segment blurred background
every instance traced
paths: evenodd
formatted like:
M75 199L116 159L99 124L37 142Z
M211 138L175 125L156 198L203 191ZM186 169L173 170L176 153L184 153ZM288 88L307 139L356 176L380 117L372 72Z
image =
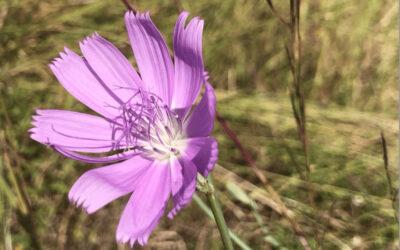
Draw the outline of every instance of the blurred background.
M220 154L218 164L212 174L229 228L252 249L305 249L300 238L304 237L311 249L398 249L398 139L399 135L398 112L398 1L365 1L347 0L325 1L302 0L300 9L301 59L300 76L305 109L307 149L303 146L289 96L293 88L293 78L284 45L291 42L290 30L274 15L266 0L191 1L187 0L137 0L130 3L141 11L150 10L151 17L171 48L173 28L180 9L205 19L203 50L206 70L210 72L210 81L216 90L220 123L216 119L213 135L218 139ZM115 243L115 233L119 218L128 197L120 198L94 214L88 215L68 202L67 193L76 179L93 166L68 159L30 139L27 131L35 108L65 109L84 112L88 109L67 93L52 74L47 65L66 46L78 53L78 41L95 31L113 43L134 63L123 19L127 7L119 0L72 0L64 1L0 0L0 218L1 222L0 249L130 249ZM151 237L147 249L223 249L216 227L196 202L192 201L173 221L163 218ZM274 1L274 10L286 21L290 21L290 1ZM268 188L257 176L237 145L239 140L269 184ZM293 224L281 210L286 210L301 232L294 233ZM237 138L236 142L227 132L226 124ZM285 206L279 203L271 190L275 191Z

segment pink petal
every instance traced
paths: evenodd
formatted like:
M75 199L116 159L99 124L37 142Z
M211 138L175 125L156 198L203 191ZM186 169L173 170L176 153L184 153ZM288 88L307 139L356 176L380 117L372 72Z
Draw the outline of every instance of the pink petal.
M79 43L83 54L91 67L101 79L115 94L125 102L133 95L135 89L142 87L142 82L134 68L122 53L112 44L97 34L97 32L90 37L88 37Z
M190 21L185 29L185 22L189 14L189 13L185 11L180 14L175 25L173 47L174 45L174 63L175 67L174 82L174 90L171 108L185 111L180 112L183 118L184 117L196 100L199 93L200 92L204 77L203 78L204 68L202 54L202 34L204 23L204 21L196 17Z
M202 137L198 138L190 138L185 140L186 148L182 153L182 155L178 162L180 164L183 171L183 182L181 188L177 193L173 194L173 198L174 206L168 214L168 217L171 219L184 207L189 203L196 189L197 173L198 172L206 177L213 168L218 158L218 148L217 142L214 138L208 137Z
M170 166L169 162L154 162L149 169L143 178L140 186L133 194L123 212L118 227L116 237L118 242L125 243L129 241L132 246L136 240L142 245L145 245L151 232L155 227L163 214L168 202L171 191L171 185Z
M193 112L188 119L185 125L186 129L186 135L189 137L205 137L209 135L213 129L214 125L215 110L216 100L213 88L207 81L205 84L205 91L201 100Z
M125 13L125 22L130 41L141 76L142 79L148 90L158 95L169 105L171 104L172 93L173 89L173 64L166 44L162 36L151 20L148 12L141 14L137 12L136 16L133 12L129 11Z
M131 192L138 187L141 182L142 178L148 170L152 162L139 156L137 156L123 162L91 170L86 172L75 182L70 191L68 196L71 202L72 202L77 206L82 206L88 214L93 213L113 200L119 197Z
M197 169L197 171L205 177L207 177L208 173L213 169L218 158L218 144L215 138L211 137L202 137L198 138L191 138L186 140L187 146L183 153L184 153L185 157L193 162Z
M61 52L60 54L61 58L57 58L53 60L52 64L49 65L54 74L66 90L81 102L96 112L106 117L111 118L118 115L118 110L110 106L119 107L118 102L110 95L110 91L104 88L104 87L90 70L83 59L74 52L65 47L65 53Z
M170 160L171 180L171 185L172 195L174 195L179 192L183 184L183 170L182 166L179 161L176 157L174 157Z
M113 145L112 142L112 132L110 122L101 117L91 115L77 112L61 110L36 110L38 115L33 116L34 121L31 123L35 126L30 130L31 134L31 138L41 143L48 145L57 145L69 150L84 152L105 152L110 151Z
M184 207L190 202L193 195L196 189L197 174L197 170L195 165L187 157L183 156L179 159L182 165L183 173L183 184L181 190L173 196L173 200L174 206L168 214L168 217L171 219Z

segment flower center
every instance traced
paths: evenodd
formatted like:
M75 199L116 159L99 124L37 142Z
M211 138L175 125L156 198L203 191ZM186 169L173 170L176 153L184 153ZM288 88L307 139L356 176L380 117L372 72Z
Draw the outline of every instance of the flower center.
M183 138L183 124L181 119L176 113L169 109L168 105L159 97L153 93L144 91L139 89L131 98L120 106L120 114L111 122L112 126L112 137L114 144L114 149L134 150L141 154L142 156L162 160L167 160L172 155L179 155L181 149L184 145L178 141Z

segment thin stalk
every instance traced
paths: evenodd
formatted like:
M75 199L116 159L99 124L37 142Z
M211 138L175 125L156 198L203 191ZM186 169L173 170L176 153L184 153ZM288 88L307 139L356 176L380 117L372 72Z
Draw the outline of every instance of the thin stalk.
M207 216L215 222L215 219L212 211L203 201L197 194L194 194L192 198L199 206L205 213ZM230 237L234 243L242 249L245 250L251 250L252 248L246 244L246 243L230 230L228 228L228 232Z
M250 167L251 167L253 171L256 175L259 180L265 185L266 189L271 196L272 199L280 206L283 216L289 221L294 232L298 237L305 250L311 250L307 241L301 228L289 211L285 204L281 201L279 194L275 190L268 180L261 171L256 164L255 161L250 154L244 147L234 132L229 126L225 120L225 119L220 116L218 112L216 112L216 118L225 132L231 139L235 144L240 151Z
M300 109L300 113L302 118L302 139L303 147L305 155L306 165L307 171L310 172L309 163L309 155L307 135L306 124L306 108L305 103L304 86L301 82L301 58L302 60L301 48L302 42L301 44L300 23L300 10L301 0L296 0L295 17L295 31L296 35L295 40L297 39L297 70L298 96Z
M21 190L14 172L10 162L10 160L6 152L2 152L2 160L6 169L8 173L8 178L11 183L12 186L16 195L18 202L18 207L23 215L27 215L28 213L28 206L25 201L22 195L22 191ZM0 133L0 142L3 149L6 150L6 145L4 141L3 142L4 137L4 133Z
M4 246L3 244L4 250L12 250L13 248L11 235L10 228L11 224L12 210L11 206L9 206L8 202L4 200L4 207L3 226L3 234Z
M6 150L8 150L9 154L5 160L8 160L9 164L13 164L13 173L18 185L19 190L21 190L21 196L28 209L30 208L30 203L29 196L27 195L23 177L22 175L23 169L22 171L20 157L16 149L18 146L16 141L12 133L11 128L12 123L8 114L6 106L4 100L3 95L0 90L0 108L3 114L4 122L5 120L4 126L4 130L0 131L0 141L1 145L0 149L3 149L3 154L7 154ZM5 161L4 164L8 164Z
M138 10L127 0L122 0L122 1L128 10L130 10L135 12Z
M221 207L217 198L212 182L211 175L206 179L199 174L198 174L198 178L197 187L199 191L203 192L206 196L212 211L217 226L220 233L221 238L223 242L225 249L229 250L233 250L233 246L229 235L229 231L224 218Z
M270 8L272 12L282 23L283 24L289 27L290 27L290 24L285 20L284 19L275 9L271 0L266 0L266 1Z
M383 153L384 167L388 184L389 188L389 190L392 202L392 206L394 211L394 217L397 223L399 223L398 218L396 211L399 210L396 208L396 204L397 190L392 186L392 182L389 170L388 156L387 149L386 140L383 131L381 131L381 140Z
M176 8L179 13L183 11L182 5L181 4L179 0L173 0L174 4Z
M0 146L1 162L2 166L5 166L5 169L8 174L8 180L11 184L13 190L16 194L16 199L18 208L15 212L20 224L26 231L30 237L32 249L41 249L41 247L36 229L31 206L30 205L29 198L27 194L21 173L22 173L21 165L16 147L16 142L11 132L11 121L8 115L1 91L0 92L0 108L2 109L5 122L4 131L0 131ZM6 143L8 139L9 143Z
M293 84L290 89L290 100L293 114L296 124L299 138L304 155L305 167L305 174L300 176L305 181L310 182L310 177L311 171L310 167L309 152L308 138L306 126L306 109L304 89L304 85L301 80L301 61L302 57L301 52L300 16L301 0L289 0L290 6L290 20L287 25L284 23L290 31L290 41L285 45L285 49L289 63L290 69L293 79ZM270 9L277 18L282 22L281 14L277 13L272 4L272 0L267 0L267 3ZM309 201L312 206L314 206L314 190L311 189L309 184L308 191Z

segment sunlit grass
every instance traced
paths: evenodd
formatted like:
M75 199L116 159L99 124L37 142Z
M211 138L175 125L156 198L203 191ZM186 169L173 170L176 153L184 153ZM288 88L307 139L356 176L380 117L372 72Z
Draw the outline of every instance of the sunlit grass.
M269 11L265 1L228 0L224 1L180 1L183 8L205 19L203 50L206 68L210 73L212 85L217 89L218 110L237 134L243 144L247 148L302 227L311 246L316 249L365 249L396 249L398 245L398 228L394 218L383 161L380 132L384 132L387 139L390 175L398 188L398 2L388 1L359 2L350 0L328 1L302 0L301 32L303 43L303 60L302 75L307 96L308 133L310 149L311 185L315 193L315 204L309 204L307 194L309 185L299 177L304 170L304 159L290 105L287 88L292 81L283 45L289 35ZM66 195L73 182L91 166L66 159L30 139L27 132L35 108L51 108L87 111L85 107L68 94L52 75L47 65L65 45L78 52L78 41L95 31L115 44L133 63L133 58L123 23L124 6L119 0L93 1L49 1L7 0L0 3L0 92L5 108L0 106L1 171L0 182L0 217L4 233L0 238L6 244L12 243L15 249L29 248L38 243L45 249L116 249L114 233L125 199L114 202L95 214L88 216L68 203ZM220 145L220 159L214 175L229 225L233 231L255 249L267 249L264 235L249 206L237 200L226 189L225 183L229 180L243 189L255 202L263 223L273 237L289 250L302 248L288 222L280 216L268 195L233 143L217 123L214 134ZM160 235L165 231L177 231L174 241L184 242L190 250L202 245L204 249L218 249L222 247L215 227L193 201L173 222L164 218L153 236L155 242L166 241ZM150 10L153 19L171 47L173 26L178 13L172 1L138 1L139 10ZM288 11L283 1L276 1L277 9L284 14ZM12 174L16 178L18 186L13 183ZM25 205L28 213L23 215Z

